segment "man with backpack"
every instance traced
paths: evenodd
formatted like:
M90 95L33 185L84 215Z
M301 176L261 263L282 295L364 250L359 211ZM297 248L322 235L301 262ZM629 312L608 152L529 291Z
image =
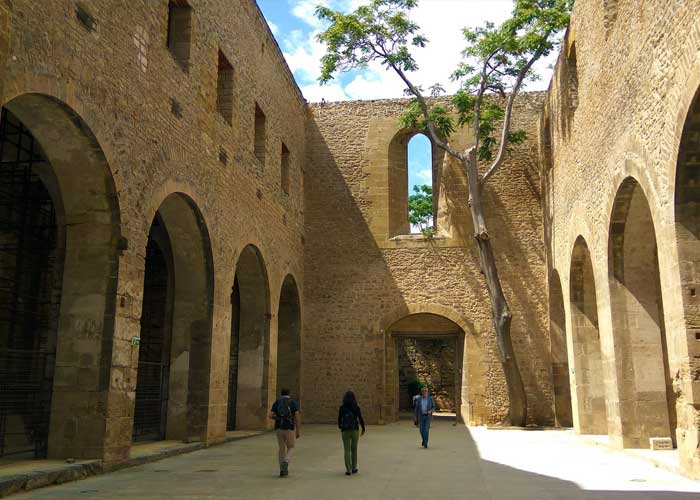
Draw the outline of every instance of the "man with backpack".
M291 398L289 389L283 388L281 391L281 397L275 401L272 407L270 416L275 422L275 428L278 441L279 453L280 477L284 477L288 476L289 463L292 450L295 445L295 440L301 438L301 418L297 403Z

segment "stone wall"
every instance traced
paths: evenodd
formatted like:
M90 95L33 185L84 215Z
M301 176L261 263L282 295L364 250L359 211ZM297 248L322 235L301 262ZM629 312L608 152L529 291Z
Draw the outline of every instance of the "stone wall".
M50 456L123 460L129 454L138 350L131 340L139 337L146 241L156 211L171 194L181 199L179 218L191 217L198 234L178 235L201 256L206 292L199 299L204 316L198 319L182 308L180 326L187 336L197 320L198 348L190 352L184 343L183 360L192 355L191 372L183 387L201 387L187 410L187 419L197 422L196 438L214 442L225 433L231 315L231 292L238 255L247 244L255 245L264 260L266 312L259 320L267 329L265 372L270 381L264 406L274 397L278 302L283 279L291 274L303 289L303 166L305 155L305 103L263 18L253 0L191 0L192 20L188 68L184 71L167 46L168 0L129 2L116 10L113 0L82 2L63 0L38 3L30 0L11 0L1 0L0 11L0 102L29 126L57 173L69 226L56 377ZM217 111L217 72L220 50L233 67L232 124ZM255 157L253 145L256 102L266 115L265 162ZM289 195L282 189L281 168L282 141L289 150L290 182Z
M665 392L671 421L677 412L678 426L666 424L665 434L677 438L683 471L700 478L699 432L700 384L697 374L700 346L695 333L697 311L695 283L697 228L697 156L690 153L698 131L692 108L700 85L700 1L622 0L615 2L576 1L568 34L546 99L541 121L541 144L544 188L545 237L550 275L560 277L565 312L575 428L591 418L592 407L574 395L582 383L582 358L576 355L578 346L572 332L577 323L576 297L582 295L574 273L576 248L587 247L590 254L592 295L596 300L605 406L604 429L616 446L631 446L646 429L655 429L666 413L666 401L661 401L653 412L642 408ZM657 262L644 266L644 283L634 283L635 273L619 267L626 252L641 253L646 247ZM650 214L649 229L640 230L642 220L633 220L625 186L634 186ZM622 243L625 234L636 235L629 250ZM641 345L635 336L643 334L649 336ZM640 361L655 352L653 363ZM643 294L634 291L647 286Z
M404 412L413 410L412 399L417 393L410 393L416 381L426 385L434 398L438 411L455 412L456 408L455 379L456 337L439 339L413 338L409 337L399 339L399 390L400 394L399 409Z
M488 298L479 270L478 255L472 239L463 171L453 161L443 159L434 165L435 192L438 199L438 232L432 241L413 235L392 235L388 225L392 208L389 190L394 142L404 140L411 132L399 130L398 119L407 104L406 99L317 104L310 107L307 125L307 155L305 171L306 272L303 350L303 388L315 396L304 401L306 419L328 423L334 418L338 399L349 386L357 392L369 422L391 421L396 415L392 377L394 372L390 332L392 324L413 313L433 313L451 319L464 332L461 411L467 421L474 423L498 422L507 412L507 397L495 341ZM528 393L531 422L553 423L551 371L548 359L547 294L542 285L546 279L536 141L539 110L544 94L527 94L518 99L514 115L515 127L527 130L531 139L513 149L506 164L485 190L486 213L506 293L514 313L513 337ZM463 131L454 138L456 146L465 145L468 138Z

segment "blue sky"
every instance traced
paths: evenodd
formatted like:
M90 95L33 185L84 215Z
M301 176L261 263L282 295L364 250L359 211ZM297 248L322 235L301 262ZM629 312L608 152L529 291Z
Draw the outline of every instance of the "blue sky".
M319 85L317 80L320 73L320 60L325 48L316 40L316 36L324 27L314 15L316 5L321 4L345 11L353 10L367 0L258 0L259 5L279 44L302 92L309 102L370 99L403 97L404 85L397 76L376 64L364 69L338 75L336 79L323 86ZM419 69L411 75L413 82L426 88L435 83L441 83L448 91L455 90L455 84L449 82L449 76L460 59L460 52L463 47L461 28L482 26L487 20L499 24L509 17L513 5L512 0L421 0L411 14L429 40L428 47L413 51ZM430 184L430 144L426 137L418 137L409 143L409 194L415 184ZM526 90L542 90L547 88L551 75L550 67L556 57L555 53L549 58L539 63L534 69L543 77L540 81L529 85Z

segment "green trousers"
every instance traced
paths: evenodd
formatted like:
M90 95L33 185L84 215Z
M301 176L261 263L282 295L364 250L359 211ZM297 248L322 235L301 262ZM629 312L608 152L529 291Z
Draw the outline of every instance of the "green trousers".
M357 469L357 457L358 443L360 434L360 430L349 430L345 431L342 431L342 438L344 449L344 458L346 470L348 472Z

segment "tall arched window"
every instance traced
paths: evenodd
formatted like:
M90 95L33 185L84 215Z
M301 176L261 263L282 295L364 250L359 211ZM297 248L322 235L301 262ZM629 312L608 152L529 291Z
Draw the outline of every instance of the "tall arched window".
M433 176L433 166L432 143L425 134L417 133L409 141L407 147L407 159L406 164L408 180L408 214L410 233L420 233L434 228Z

